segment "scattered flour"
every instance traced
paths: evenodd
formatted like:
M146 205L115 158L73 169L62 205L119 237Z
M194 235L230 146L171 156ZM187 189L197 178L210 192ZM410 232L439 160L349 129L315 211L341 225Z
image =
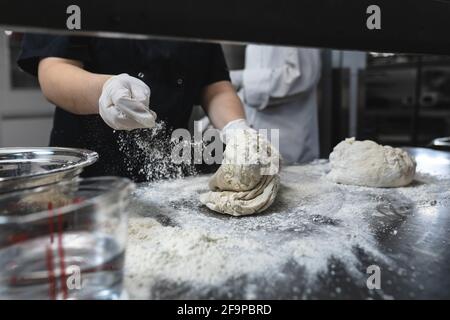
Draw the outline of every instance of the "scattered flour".
M129 131L120 131L118 140L119 148L125 155L127 170L134 179L138 181L154 181L160 179L174 179L197 174L194 165L184 164L186 163L177 164L172 161L171 155L174 143L171 139L171 134L164 122L158 121L154 128Z
M198 176L141 185L135 193L131 210L133 214L130 221L126 263L126 285L132 298L206 298L210 297L231 298L304 298L314 296L315 286L320 285L321 274L339 272L339 265L344 267L347 281L354 281L364 288L366 278L365 265L361 258L361 252L395 268L395 264L380 247L376 239L381 234L395 235L405 217L414 214L415 206L429 206L450 202L450 179L443 177L437 177L418 174L416 181L410 187L395 189L377 189L333 184L325 177L330 168L326 161L318 161L309 165L284 168L281 174L282 186L277 201L264 214L239 218L223 216L210 211L199 203L198 195L207 190L208 176ZM332 294L338 296L345 293L345 285L335 285Z

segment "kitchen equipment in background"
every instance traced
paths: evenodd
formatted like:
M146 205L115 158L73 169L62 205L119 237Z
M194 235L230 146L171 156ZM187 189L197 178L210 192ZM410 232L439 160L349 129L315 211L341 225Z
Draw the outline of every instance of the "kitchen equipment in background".
M417 164L417 172L431 175L446 176L450 175L450 153L445 151L439 150L433 150L428 148L414 147L405 147L404 150L408 152L415 160Z
M365 73L365 98L361 121L361 126L364 130L362 137L373 139L383 144L398 146L408 145L413 146L426 146L430 140L440 136L449 136L450 130L450 58L443 56L422 56L399 54L388 54L383 55L370 53L368 57L368 67Z
M398 65L380 65L370 66L369 71L366 76L366 83L367 87L366 91L368 107L402 108L414 105L414 87L415 73L414 64L404 64ZM422 93L420 99L421 105L425 107L438 107L447 108L450 102L450 68L448 60L444 60L440 66L436 61L434 66L430 61L423 71L423 84Z
M51 184L64 180L72 179L80 174L83 168L92 164L98 159L98 153L87 150L67 148L42 147L40 148L0 148L0 194L7 192Z
M47 186L0 195L0 299L115 299L120 297L122 293L123 272L128 220L127 206L129 195L134 189L134 184L127 179L116 177L102 177L67 181Z
M437 138L432 141L429 146L430 147L437 150L448 151L450 151L450 137L443 137L441 138Z
M20 50L22 37L24 34L0 28L0 147L26 146L35 147L48 145L53 119L54 106L46 100L41 91L36 77L30 75L21 70L16 63Z

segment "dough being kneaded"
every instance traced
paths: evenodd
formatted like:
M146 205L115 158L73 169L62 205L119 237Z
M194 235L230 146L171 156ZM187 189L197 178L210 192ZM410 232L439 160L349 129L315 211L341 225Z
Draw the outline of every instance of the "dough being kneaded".
M262 139L256 134L249 131L245 131L235 139L228 143L225 150L223 163L209 181L209 186L210 192L200 195L200 201L210 209L220 213L229 214L235 216L248 215L261 212L267 209L274 201L278 192L280 181L278 174L279 154L266 140ZM275 170L267 170L267 168L275 168Z
M350 138L338 144L330 155L330 160L331 170L327 177L332 181L343 184L373 187L401 187L410 184L414 179L416 168L416 164L412 157L405 151L399 148L395 148L388 146L383 146L369 140L363 141L358 141L354 138Z
M245 191L211 191L200 195L200 201L210 209L220 213L223 213L235 216L249 215L262 212L272 205L278 192L280 181L278 174L271 176L264 176L253 190Z

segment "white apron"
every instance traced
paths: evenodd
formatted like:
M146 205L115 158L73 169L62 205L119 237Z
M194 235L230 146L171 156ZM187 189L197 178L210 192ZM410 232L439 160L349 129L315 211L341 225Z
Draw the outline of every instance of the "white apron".
M238 93L243 101L248 122L254 129L280 129L280 150L285 164L308 162L319 157L319 144L316 88L320 77L320 57L319 50L314 49L266 46L261 45L248 45L246 51L246 63L243 71L242 88Z

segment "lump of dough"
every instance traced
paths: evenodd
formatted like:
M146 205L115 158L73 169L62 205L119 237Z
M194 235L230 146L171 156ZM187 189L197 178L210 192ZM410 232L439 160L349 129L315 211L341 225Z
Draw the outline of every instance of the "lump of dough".
M388 146L383 146L369 140L363 141L356 141L355 138L350 138L338 144L330 155L330 160L331 170L327 177L332 181L343 184L374 187L399 187L408 185L413 181L416 168L416 163L408 153L401 149Z
M226 164L222 164L216 172L212 177L209 182L209 186L210 190L217 191L219 190L224 191L248 191L254 189L262 177L261 173L261 169L259 165Z
M280 181L278 174L273 176L264 176L263 178L253 190L239 192L231 191L211 191L200 195L200 201L210 209L217 212L237 216L248 215L261 212L267 209L274 201L278 192Z
M227 144L224 154L224 158L222 164L209 181L209 186L210 192L200 195L200 201L210 209L220 213L229 214L235 216L247 215L261 212L268 208L274 201L278 192L280 181L278 174L278 169L280 157L278 151L273 148L267 140L261 138L256 134L250 131L244 131Z

